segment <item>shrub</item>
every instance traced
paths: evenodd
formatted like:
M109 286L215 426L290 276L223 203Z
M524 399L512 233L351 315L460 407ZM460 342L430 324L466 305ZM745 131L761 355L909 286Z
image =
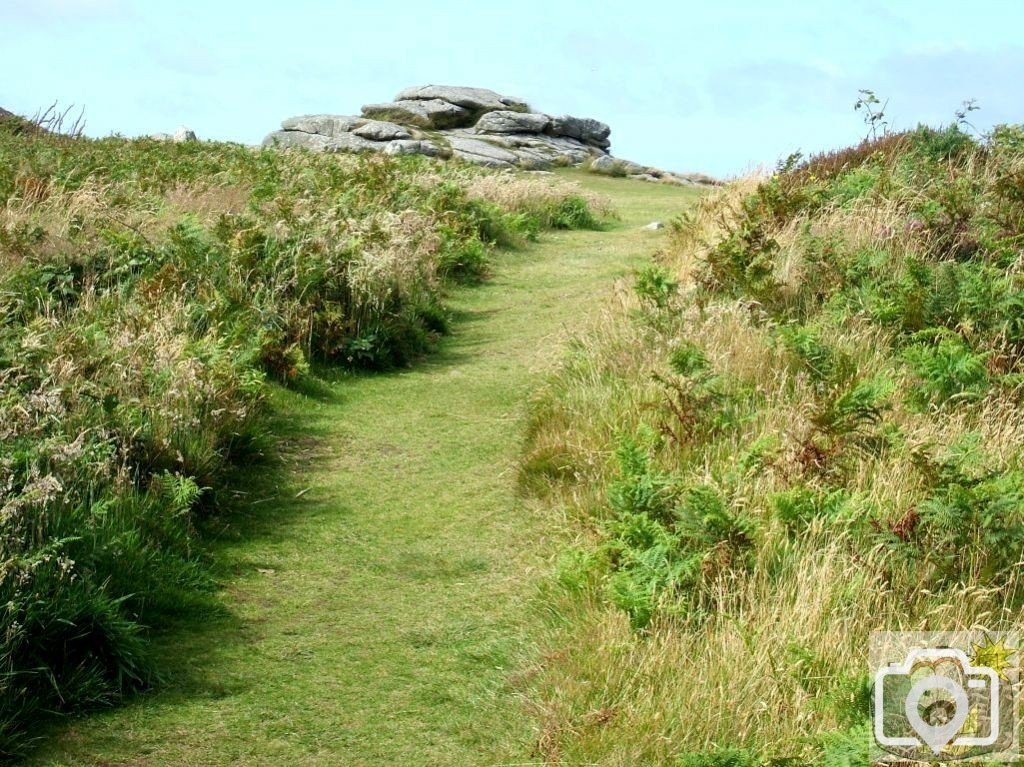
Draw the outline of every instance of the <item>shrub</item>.
M725 293L736 296L745 294L764 304L775 304L778 284L775 278L779 248L778 242L767 234L763 226L753 225L732 232L707 254L699 279L700 288L709 293Z
M908 135L911 150L919 153L927 159L933 162L947 162L960 160L976 150L977 146L972 138L961 130L959 126L954 124L938 130L922 125Z
M600 229L600 223L589 206L585 198L577 196L570 196L561 201L551 217L551 225L557 229Z

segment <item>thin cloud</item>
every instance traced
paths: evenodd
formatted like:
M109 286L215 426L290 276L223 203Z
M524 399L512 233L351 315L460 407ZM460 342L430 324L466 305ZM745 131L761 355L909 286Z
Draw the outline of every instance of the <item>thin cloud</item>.
M1024 100L1024 86L1018 74L1024 69L1024 47L1007 47L985 51L961 46L892 55L884 60L873 75L879 95L889 98L889 114L902 124L952 122L955 112L965 100L975 99L982 110L971 118L976 125L1021 121L1024 117L1019 106Z
M852 105L858 86L855 80L822 67L788 60L765 60L760 62L725 68L712 73L708 80L706 90L715 110L724 115L758 112L768 108L794 113L837 109Z
M191 76L212 76L222 73L225 68L224 60L212 49L204 45L196 43L188 43L177 46L172 46L160 43L152 46L153 60L167 70L174 73Z
M67 21L124 19L129 15L129 9L125 0L7 0L0 12L0 18L10 23L19 21L28 22L62 22Z

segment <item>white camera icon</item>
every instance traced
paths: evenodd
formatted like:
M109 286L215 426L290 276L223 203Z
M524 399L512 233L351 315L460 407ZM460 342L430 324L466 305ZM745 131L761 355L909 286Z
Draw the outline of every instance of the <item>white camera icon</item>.
M999 676L993 669L983 666L972 666L968 656L961 650L949 648L911 650L903 662L890 664L879 669L874 676L874 733L876 740L881 746L896 747L918 747L925 745L937 755L946 747L982 747L994 745L1000 734ZM980 735L958 736L970 714L971 700L967 690L955 679L937 674L921 678L912 685L904 700L901 712L917 737L886 732L887 717L892 715L892 701L886 707L885 682L888 677L904 677L908 679L919 663L935 668L941 660L951 662L960 670L968 688L975 690L987 690L987 710L988 732ZM943 697L953 707L946 722L939 723L926 721L918 709L924 696L945 693Z

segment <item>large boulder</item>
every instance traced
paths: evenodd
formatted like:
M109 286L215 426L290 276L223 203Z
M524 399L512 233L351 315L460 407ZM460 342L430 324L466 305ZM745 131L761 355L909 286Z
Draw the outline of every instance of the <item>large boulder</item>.
M473 113L463 107L438 99L430 100L401 100L389 103L367 105L362 107L362 116L371 119L394 122L430 129L441 129L470 126L474 119Z
M409 131L402 126L392 122L371 120L351 131L352 134L373 141L383 141L406 140L412 137Z
M343 133L336 136L330 136L291 130L282 130L270 134L263 140L263 146L267 147L288 148L302 148L314 151L330 153L337 152L378 151L386 147L385 143L372 141L350 133Z
M577 166L592 157L605 154L603 150L582 143L574 139L544 135L514 134L489 136L492 142L510 148L514 151L534 159L539 155L544 157L550 162L555 164L567 162Z
M194 142L198 140L196 133L192 130L186 127L181 127L172 134L161 132L150 134L150 138L159 141L167 141L177 143Z
M326 150L328 152L347 152L380 151L386 146L386 143L378 142L374 141L358 136L353 133L344 133L330 138Z
M264 147L285 149L290 148L303 148L315 151L326 151L328 143L332 140L330 136L317 133L310 133L294 130L279 130L266 135L262 143Z
M347 133L365 124L367 120L361 117L338 115L307 115L288 118L282 122L281 127L282 131L294 131L331 137Z
M448 138L453 156L480 165L499 168L512 167L518 164L520 158L513 152L485 140L463 136L453 135Z
M606 124L590 118L582 118L564 115L552 118L549 133L554 136L570 138L605 149L611 146L609 138L611 131L610 127Z
M485 112L499 110L528 111L528 105L521 100L503 96L489 89L455 86L428 85L404 89L396 97L395 101L420 100L441 100L462 107L471 112L478 114Z
M499 110L484 114L475 124L476 133L507 134L541 134L551 126L551 117L545 114Z
M405 155L425 155L431 157L446 156L450 156L450 152L444 150L435 143L429 140L396 140L388 142L383 150L385 154L398 156Z
M591 170L601 173L611 173L620 167L615 159L608 155L603 155L594 159L590 166Z

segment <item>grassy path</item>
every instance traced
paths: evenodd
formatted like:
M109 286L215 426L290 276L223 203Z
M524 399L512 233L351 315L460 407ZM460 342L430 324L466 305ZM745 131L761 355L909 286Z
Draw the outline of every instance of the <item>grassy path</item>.
M552 550L545 542L558 526L538 517L515 494L515 466L521 443L524 405L543 372L555 364L567 329L598 310L613 281L655 250L663 233L640 231L642 224L678 213L695 195L687 190L579 175L585 185L612 197L623 218L610 231L549 234L541 245L499 256L495 276L486 286L458 291L452 302L459 316L455 333L435 356L409 370L389 375L343 378L310 396L281 391L276 398L286 429L287 480L278 493L291 500L256 498L252 515L225 531L214 552L227 569L222 616L159 640L169 681L158 693L64 726L34 758L33 765L493 765L531 762L532 723L515 691L516 672L529 657L529 604Z

